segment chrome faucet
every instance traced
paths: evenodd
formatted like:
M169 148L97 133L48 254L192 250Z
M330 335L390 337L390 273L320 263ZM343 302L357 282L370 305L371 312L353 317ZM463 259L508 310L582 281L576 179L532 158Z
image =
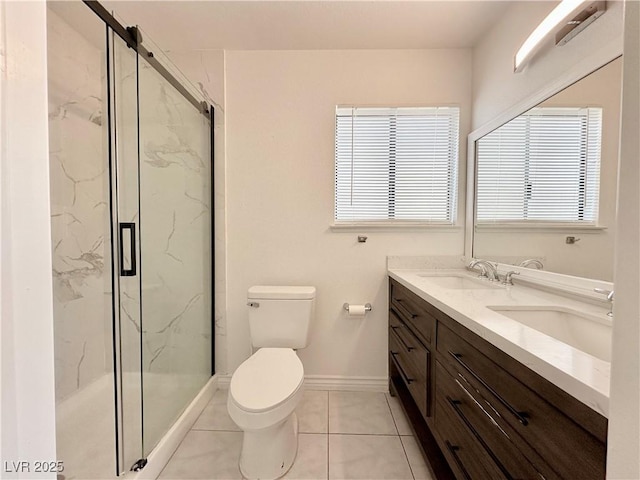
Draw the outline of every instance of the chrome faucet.
M510 271L506 273L502 282L502 285L504 285L508 286L513 285L512 276L515 275L520 275L520 272L516 271Z
M614 290L609 290L601 288L594 288L594 292L601 294L606 295L606 299L610 302L610 310L607 314L607 316L612 317L613 317L613 312L612 312L614 296Z
M541 271L544 267L541 261L536 259L527 259L520 263L519 267L532 267Z
M473 269L477 266L479 266L481 270L480 277L483 278L487 278L491 281L494 281L498 279L498 276L496 267L488 261L480 259L477 259L470 262L468 266L469 269Z

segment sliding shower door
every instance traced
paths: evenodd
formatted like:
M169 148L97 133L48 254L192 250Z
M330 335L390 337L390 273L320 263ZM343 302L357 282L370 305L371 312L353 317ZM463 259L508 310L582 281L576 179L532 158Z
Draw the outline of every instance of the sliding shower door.
M49 143L53 298L54 364L55 380L57 460L63 462L65 477L69 479L111 479L116 471L116 461L114 390L111 246L113 239L110 220L110 201L106 61L105 24L80 2L51 3L47 2L49 133Z
M140 231L142 298L142 360L144 419L143 425L144 455L149 453L211 376L212 315L211 164L211 132L209 120L141 57L139 64Z
M117 216L114 220L118 234L119 311L121 432L122 460L125 467L145 458L210 378L212 373L212 320L211 161L211 129L209 119L182 95L141 56L114 34L112 41L114 128Z
M119 461L121 471L129 470L138 460L144 458L143 451L142 344L142 312L140 271L141 253L139 238L140 225L139 152L138 69L138 54L109 29L110 72L111 143L112 197L113 225L116 241L114 245L114 269L117 280L115 287L116 331L116 367Z
M211 377L212 330L211 151L211 131L209 119L185 97L140 55L114 35L113 44L113 102L115 113L117 211L118 249L121 383L123 463L126 467L147 456L179 416Z
M160 51L136 28L125 28L96 2L49 2L48 20L49 66L49 111L56 394L58 460L64 462L66 478L107 479L144 466L146 458L212 376L212 171L210 113L197 90L167 71L170 61L159 62Z

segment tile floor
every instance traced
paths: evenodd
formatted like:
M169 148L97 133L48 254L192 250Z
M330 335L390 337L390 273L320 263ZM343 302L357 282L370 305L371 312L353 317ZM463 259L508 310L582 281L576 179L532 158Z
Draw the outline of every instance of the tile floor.
M310 480L350 480L354 479L373 480L379 479L400 480L432 480L397 398L384 393L328 391L307 390L297 409L299 424L299 445L297 457L293 466L283 479ZM183 480L196 479L219 480L242 479L238 464L242 439L242 433L229 417L226 407L227 390L218 390L183 441L161 474L160 479Z

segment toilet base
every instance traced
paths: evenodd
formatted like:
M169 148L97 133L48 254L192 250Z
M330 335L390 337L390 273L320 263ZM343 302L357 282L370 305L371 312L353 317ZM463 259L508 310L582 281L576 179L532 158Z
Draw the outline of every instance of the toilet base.
M243 476L250 480L274 480L286 474L293 464L297 453L298 441L298 421L295 411L283 421L270 428L253 431L244 431L242 449L240 459L240 470Z

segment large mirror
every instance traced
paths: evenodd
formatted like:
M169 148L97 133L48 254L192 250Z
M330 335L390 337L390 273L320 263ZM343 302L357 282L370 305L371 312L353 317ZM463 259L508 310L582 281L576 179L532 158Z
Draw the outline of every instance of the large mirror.
M614 244L619 133L622 59L618 58L477 140L475 144L475 197L472 253L474 257L517 265L526 259L538 259L547 271L613 282Z

